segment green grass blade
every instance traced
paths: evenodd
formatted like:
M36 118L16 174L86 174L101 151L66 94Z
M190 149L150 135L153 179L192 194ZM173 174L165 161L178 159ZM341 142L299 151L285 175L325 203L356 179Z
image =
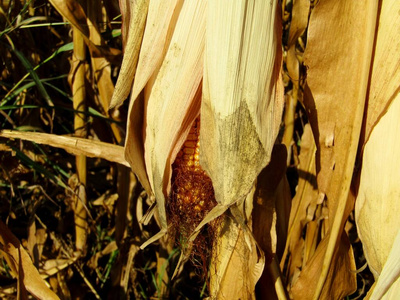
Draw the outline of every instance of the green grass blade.
M40 93L45 100L49 106L54 106L54 105L43 84L37 73L35 71L31 64L21 52L13 47L11 47L11 49L15 54L21 62L28 72L36 84L38 88Z

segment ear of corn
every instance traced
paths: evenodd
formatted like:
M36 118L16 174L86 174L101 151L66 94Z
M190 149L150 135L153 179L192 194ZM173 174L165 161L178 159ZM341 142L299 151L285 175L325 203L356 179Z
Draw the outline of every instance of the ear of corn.
M172 174L172 162L184 142L193 121L199 113L201 92L200 83L202 78L205 25L205 2L187 2L183 3L169 46L160 69L154 75L152 79L145 87L144 99L138 98L132 100L131 104L126 145L126 157L133 167L139 162L142 180L149 183L149 192L154 194L157 200L158 216L161 227L160 233L145 243L143 247L165 234L167 227L167 223L165 205L167 197L170 191L170 182ZM141 56L138 64L141 65ZM141 114L143 118L140 122Z
M200 143L199 139L200 125L199 118L196 118L190 130L186 140L177 156L173 166L172 187L171 194L168 205L172 214L177 215L178 229L186 240L191 233L204 216L215 204L215 200L212 182L200 165L199 157L200 153ZM169 217L174 219L174 216Z

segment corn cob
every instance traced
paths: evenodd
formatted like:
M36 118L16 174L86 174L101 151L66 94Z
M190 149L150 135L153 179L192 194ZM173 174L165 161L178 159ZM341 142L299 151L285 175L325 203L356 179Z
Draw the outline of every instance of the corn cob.
M170 205L174 207L173 211L180 216L180 227L184 226L185 231L191 231L195 225L201 221L202 217L216 204L211 180L200 166L199 158L200 152L200 143L199 139L200 129L200 122L198 117L191 128L188 136L173 165L173 185Z

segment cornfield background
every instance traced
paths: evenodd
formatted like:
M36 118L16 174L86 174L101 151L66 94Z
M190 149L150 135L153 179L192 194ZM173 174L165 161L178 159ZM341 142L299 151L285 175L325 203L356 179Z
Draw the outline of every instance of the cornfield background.
M399 89L400 75L400 2L393 0L372 1L290 0L281 2L253 1L114 0L106 1L49 0L13 1L1 0L0 5L1 100L0 173L0 298L5 299L209 299L396 299L400 294L399 181L400 159ZM200 117L200 163L212 180L216 198L200 215L192 208L183 211L190 220L184 222L173 215L177 210L167 192L174 189L173 163L188 135L193 121ZM252 128L226 126L229 134L236 137L238 147L256 155L225 149L223 132L218 140L219 115L236 116L232 110L214 99L237 99L239 120L253 120ZM262 109L252 109L246 97L253 98ZM228 167L221 161L234 163L234 167ZM184 228L192 220L191 228Z

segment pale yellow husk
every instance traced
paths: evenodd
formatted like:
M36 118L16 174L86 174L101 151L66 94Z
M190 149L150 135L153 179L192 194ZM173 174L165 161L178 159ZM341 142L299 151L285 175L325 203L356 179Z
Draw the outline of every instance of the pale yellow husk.
M400 108L400 95L398 94L388 111L374 128L366 145L364 151L360 187L355 207L358 232L361 239L369 267L375 278L379 281L380 285L390 286L399 276L400 270L400 266L399 262L392 263L388 260L389 256L395 253L394 258L398 260L399 247L397 243L397 250L394 243L399 231L400 225L400 220L398 216L400 215L400 188L399 184L400 156L398 149L400 149L400 122L399 118ZM386 275L387 283L380 277L383 272L392 267L392 274L397 271L397 275L393 277ZM382 295L382 291L378 292L376 286L373 292Z
M145 243L143 247L165 234L167 227L165 208L165 201L168 194L171 174L171 165L178 151L182 145L193 121L200 111L200 86L203 70L203 55L205 32L205 1L198 2L188 1L183 3L171 40L160 69L154 69L153 77L145 88L144 99L132 99L128 128L128 134L126 142L126 157L136 172L138 168L138 163L142 166L140 171L143 175L139 177L142 183L148 181L148 191L154 194L157 202L158 216L161 228L160 233ZM138 108L136 108L142 100L143 115L143 123L135 127L136 115L140 115ZM139 127L144 127L144 141L142 131ZM148 59L144 54L140 59ZM143 155L139 152L143 146ZM163 52L163 47L158 50Z
M214 1L209 3L207 11L207 27L203 95L201 110L201 122L200 143L207 146L201 149L200 163L212 179L217 205L205 218L198 228L220 215L232 205L244 199L251 189L259 173L268 164L280 123L283 104L283 92L280 77L280 55L277 29L280 25L276 18L276 4L262 1L231 2L227 1Z
M384 0L381 5L375 52L369 90L365 132L362 167L360 178L360 185L355 207L356 221L358 231L369 267L377 281L368 295L373 299L396 299L400 290L399 277L400 272L398 254L400 250L398 232L400 225L399 217L400 207L399 203L400 191L398 182L400 165L399 145L400 129L399 115L400 109L400 100L399 89L400 71L398 67L400 60L400 41L397 29L400 25L400 15L392 12L400 11L400 2L393 0Z

